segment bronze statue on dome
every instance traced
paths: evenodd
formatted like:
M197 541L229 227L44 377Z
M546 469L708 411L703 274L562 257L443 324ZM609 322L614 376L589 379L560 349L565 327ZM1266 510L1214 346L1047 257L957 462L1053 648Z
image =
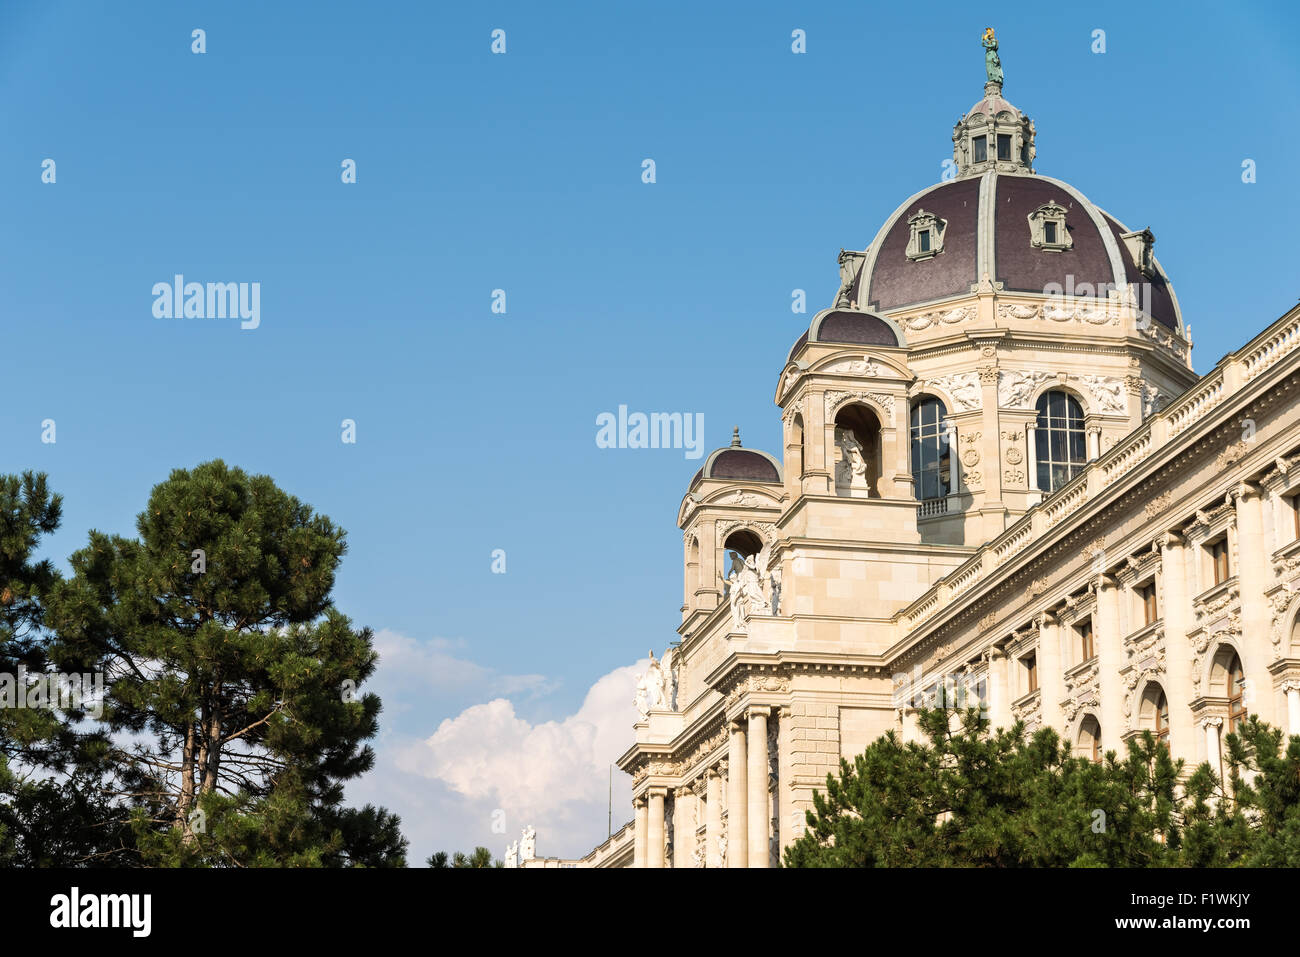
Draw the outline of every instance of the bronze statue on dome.
M998 51L998 42L995 36L994 30L991 26L986 28L982 38L982 44L986 52L986 72L988 82L997 84L1001 86L1003 82L1003 72Z

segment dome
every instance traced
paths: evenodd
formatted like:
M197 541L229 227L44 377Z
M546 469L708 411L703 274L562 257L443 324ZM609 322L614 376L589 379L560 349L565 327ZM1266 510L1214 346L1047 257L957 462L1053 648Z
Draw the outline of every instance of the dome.
M1000 74L985 85L985 94L957 123L952 132L954 177L915 194L893 212L863 253L841 253L841 262L856 256L862 265L837 304L882 314L973 294L985 280L999 292L1106 298L1110 290L1123 294L1133 284L1137 309L1168 329L1182 333L1181 315L1170 281L1151 251L1155 239L1149 229L1132 231L1069 184L1034 172L1036 130L1033 122L1003 96Z
M905 339L895 323L874 314L844 309L823 310L814 317L809 329L798 338L790 350L787 361L807 342L820 342L871 345L890 348L906 347Z
M765 452L742 448L737 427L733 431L732 442L730 446L717 449L708 456L702 469L696 473L691 483L692 487L702 479L780 484L782 480L780 464L774 457Z
M1003 291L1043 294L1053 289L1069 294L1105 296L1105 288L1123 289L1130 284L1149 283L1149 297L1139 297L1138 305L1155 321L1172 330L1180 330L1181 318L1171 284L1149 249L1155 240L1148 229L1135 233L1065 182L1032 173L1005 173L989 170L977 177L960 178L933 186L909 198L882 226L870 246L852 295L861 308L883 313L954 297L971 295L985 276ZM1043 210L1060 213L1064 227L1056 246L1036 245L1032 217ZM918 219L936 226L936 253L922 259L909 250Z

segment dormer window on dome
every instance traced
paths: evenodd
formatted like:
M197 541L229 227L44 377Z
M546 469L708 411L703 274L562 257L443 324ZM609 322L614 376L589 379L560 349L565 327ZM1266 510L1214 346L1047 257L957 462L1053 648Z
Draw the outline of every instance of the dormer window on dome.
M1154 235L1148 227L1147 229L1122 234L1121 238L1137 266L1144 276L1152 279L1156 273L1153 251Z
M920 208L908 221L910 236L906 251L907 258L913 262L932 258L943 251L944 235L948 222Z
M1031 246L1045 251L1060 252L1070 249L1073 244L1066 222L1066 208L1054 202L1042 205L1028 216Z

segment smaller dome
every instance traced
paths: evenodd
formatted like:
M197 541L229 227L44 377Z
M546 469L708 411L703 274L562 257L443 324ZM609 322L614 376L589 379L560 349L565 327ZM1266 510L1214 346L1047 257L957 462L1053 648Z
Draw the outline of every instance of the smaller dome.
M846 309L831 309L820 312L814 317L809 329L796 340L787 357L787 363L806 342L818 342L869 345L890 348L907 346L904 338L896 323L871 313Z
M743 448L740 441L738 426L734 430L731 446L717 449L709 455L703 467L693 479L692 485L702 479L767 483L782 483L780 463L767 452Z

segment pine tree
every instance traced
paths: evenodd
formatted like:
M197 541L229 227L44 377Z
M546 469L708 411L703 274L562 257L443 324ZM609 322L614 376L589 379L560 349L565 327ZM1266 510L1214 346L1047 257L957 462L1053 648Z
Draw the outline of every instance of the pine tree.
M828 775L826 794L814 793L814 810L807 812L808 831L785 852L785 866L822 867L969 866L1157 866L1174 862L1180 837L1176 822L1176 782L1181 768L1149 734L1129 742L1123 761L1112 752L1099 764L1073 755L1051 728L1043 729L1026 739L1022 724L989 733L988 722L976 709L957 716L948 710L923 711L920 721L929 743L902 743L892 731L872 744L851 763L842 759L839 777Z
M64 671L102 671L107 686L103 723L113 735L111 795L128 807L142 863L153 865L319 866L364 865L404 866L405 843L393 814L371 807L355 810L342 807L343 783L371 769L374 753L364 743L377 732L378 697L356 692L376 666L370 629L356 630L330 600L335 574L346 547L344 532L263 476L251 476L218 460L173 473L153 491L137 522L137 539L91 532L88 546L71 557L73 576L52 589L49 619L57 634L50 655Z

